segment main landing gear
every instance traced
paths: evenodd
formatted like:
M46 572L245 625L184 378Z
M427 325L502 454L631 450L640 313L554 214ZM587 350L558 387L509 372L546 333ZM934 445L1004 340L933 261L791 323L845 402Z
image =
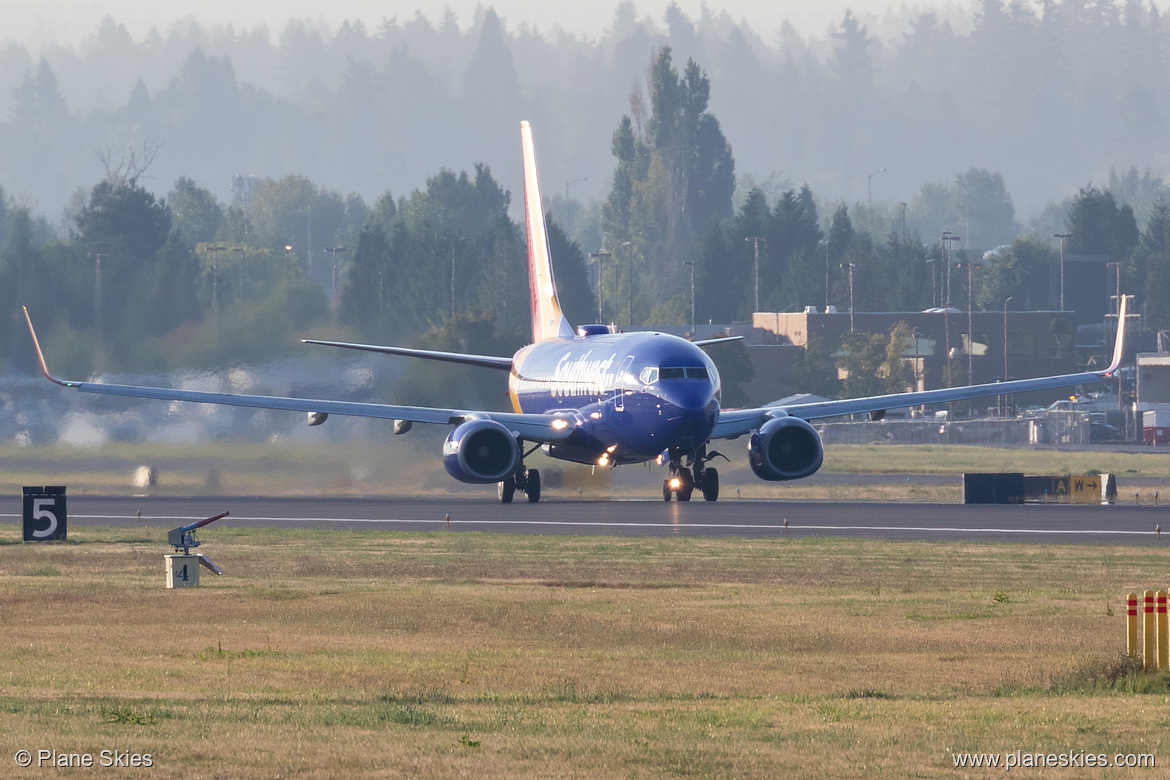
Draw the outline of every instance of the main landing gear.
M698 488L706 501L716 501L719 494L719 477L716 469L706 467L706 463L715 457L726 457L714 450L708 455L704 447L687 456L690 467L682 466L682 452L670 452L670 476L663 482L663 500L669 502L674 495L680 503L690 501L693 491Z
M528 502L535 503L540 502L541 492L541 478L538 469L525 469L522 457L515 474L497 484L497 493L499 501L504 504L512 503L517 490L526 494ZM538 447L534 447L525 456L532 454Z

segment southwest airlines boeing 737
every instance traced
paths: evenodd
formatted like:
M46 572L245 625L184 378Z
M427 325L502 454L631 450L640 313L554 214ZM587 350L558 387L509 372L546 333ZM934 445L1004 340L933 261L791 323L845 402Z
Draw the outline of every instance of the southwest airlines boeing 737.
M689 501L695 488L710 502L719 495L718 471L707 464L720 454L709 448L714 441L746 436L750 467L760 479L775 481L805 478L820 469L824 453L820 436L809 420L863 412L878 415L889 409L1092 383L1115 374L1121 361L1124 327L1118 329L1111 366L1103 370L979 385L775 407L727 410L720 407L720 377L703 347L732 338L691 342L671 335L649 332L613 333L603 324L584 325L574 332L560 309L553 274L530 125L523 121L521 131L533 343L509 358L314 340L309 343L467 364L509 372L508 392L513 411L502 412L216 393L62 380L50 373L26 309L25 314L45 376L54 383L86 393L307 412L310 424L318 424L331 414L393 419L396 433L405 433L414 422L453 426L442 448L443 464L452 477L466 483L497 484L499 500L510 503L518 489L532 502L540 501L541 485L538 470L525 468L525 457L541 447L550 457L603 467L659 460L669 465L669 475L663 482L663 500ZM1118 322L1125 323L1124 297Z

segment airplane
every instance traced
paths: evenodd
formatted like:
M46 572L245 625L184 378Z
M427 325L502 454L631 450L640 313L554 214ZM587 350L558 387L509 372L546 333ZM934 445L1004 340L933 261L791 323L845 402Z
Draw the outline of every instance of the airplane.
M44 375L52 382L84 393L305 412L310 426L322 423L332 414L393 420L395 434L406 433L415 422L453 426L442 447L443 465L453 478L469 484L496 484L498 500L510 504L518 490L532 503L541 500L540 471L525 467L525 459L539 448L553 458L601 467L657 461L669 467L662 488L663 500L689 501L696 488L708 502L719 497L719 476L709 461L723 454L708 448L717 440L747 436L748 461L755 475L766 481L796 480L814 474L823 464L824 448L811 420L863 412L878 420L886 410L1097 382L1118 372L1122 356L1124 327L1118 329L1111 365L1102 370L978 385L801 404L738 409L722 409L719 373L703 348L739 338L729 337L692 341L658 332L614 332L603 324L586 324L574 331L561 310L553 274L530 123L520 123L533 342L509 358L365 344L311 340L305 343L457 363L507 371L512 411L507 412L219 393L63 380L50 373L26 307L25 315ZM1123 297L1118 322L1126 322Z

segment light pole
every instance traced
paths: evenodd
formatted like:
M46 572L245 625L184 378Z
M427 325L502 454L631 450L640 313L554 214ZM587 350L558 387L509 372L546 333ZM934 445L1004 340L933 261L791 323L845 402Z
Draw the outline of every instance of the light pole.
M760 242L766 243L766 239L759 237L751 236L753 237L746 237L745 241L754 243L754 291L754 307L753 312L760 312L759 293L759 246Z
M1060 257L1059 280L1060 289L1059 294L1060 310L1065 312L1065 294L1064 271L1065 264L1064 247L1065 239L1071 237L1072 233L1059 233L1052 235L1060 240Z
M902 244L906 245L906 211L908 204L905 202L900 202L899 204L901 208L901 224Z
M849 302L850 324L850 331L854 332L854 307L853 284L853 272L856 267L855 263L841 263L842 269L848 269L849 279Z
M603 324L602 315L603 275L603 266L605 259L611 257L611 253L603 250L590 253L590 258L596 262L598 270L597 273L597 295L598 315L597 320L598 324Z
M938 284L937 273L939 260L936 258L928 258L924 261L931 266L932 278L932 291L931 308L938 308L938 297L937 288Z
M344 245L331 248L326 248L322 251L332 254L332 293L331 300L332 308L336 314L338 303L338 259L337 255L346 251Z
M886 171L885 166L867 174L867 221L868 225L872 230L872 177Z
M827 238L818 243L823 243L825 247L825 305L824 310L826 313L829 305L830 287L830 240Z
M109 253L87 253L87 257L93 257L95 261L95 285L94 302L95 324L95 332L100 343L102 328L102 311L101 280L101 262L102 258L107 257Z
M1115 304L1115 312L1116 328L1120 329L1124 327L1124 323L1120 319L1120 306L1121 302L1120 283L1120 276L1122 264L1119 262L1108 262L1107 267L1116 269L1116 284L1114 300ZM1119 371L1118 378L1119 410L1124 413L1124 407L1121 401L1122 386ZM1115 329L1115 335L1120 331Z
M1009 296L1004 300L1003 317L1003 356L1004 366L1003 381L1008 382L1008 303L1012 300L1014 296ZM1006 399L1001 393L1001 407L1005 417L1007 409Z
M695 310L695 263L692 261L684 261L683 265L690 266L691 272L691 289L692 327L691 336L694 341L697 337L697 332Z
M456 247L458 243L466 240L462 237L457 237L452 240L451 255L450 303L452 321L455 317L456 307L455 287L456 283Z
M1108 268L1112 268L1116 270L1116 281L1115 296L1113 296L1115 307L1115 314L1119 312L1120 308L1120 276L1122 267L1122 263L1118 262L1110 262L1106 264Z
M965 268L968 272L968 328L966 349L968 360L968 385L973 384L973 347L974 343L973 332L973 271L981 268L981 265L968 263L960 263L955 266L957 268Z
M293 252L294 246L291 244L285 244L286 256L286 280L291 282L293 274L293 259L294 257Z
M204 249L212 254L212 272L213 280L212 288L213 296L212 307L213 315L218 315L218 281L217 258L219 252L227 250L227 247L219 245L213 245Z
M949 231L944 231L941 238L944 246L946 266L945 276L946 294L945 307L949 309L951 306L951 275L950 271L952 252L951 244L956 241L960 240L959 236L951 234Z
M239 254L240 275L241 283L240 297L242 301L244 296L245 286L244 255L245 250L241 247L235 247L232 251Z
M634 278L633 259L630 241L624 241L621 246L627 248L628 270L629 275L628 284L628 327L632 330L632 305Z

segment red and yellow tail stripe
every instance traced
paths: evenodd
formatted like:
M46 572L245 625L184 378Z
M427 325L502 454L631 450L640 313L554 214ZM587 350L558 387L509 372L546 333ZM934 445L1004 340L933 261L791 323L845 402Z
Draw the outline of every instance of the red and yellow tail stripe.
M532 335L534 343L553 338L572 338L574 334L559 305L553 273L543 208L540 194L531 127L529 121L522 121L521 126L524 176L524 190L532 323Z

